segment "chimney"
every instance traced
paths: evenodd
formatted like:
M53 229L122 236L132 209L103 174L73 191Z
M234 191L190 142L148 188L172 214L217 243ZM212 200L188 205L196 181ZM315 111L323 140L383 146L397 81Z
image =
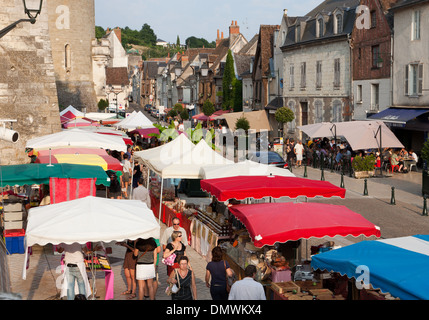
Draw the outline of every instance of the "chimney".
M287 16L288 9L284 9L284 15Z
M121 41L121 29L118 27L114 29L114 31L116 35L119 40L120 43Z
M238 35L240 32L239 26L237 25L237 21L232 21L231 26L229 28L229 34L231 39L231 35Z

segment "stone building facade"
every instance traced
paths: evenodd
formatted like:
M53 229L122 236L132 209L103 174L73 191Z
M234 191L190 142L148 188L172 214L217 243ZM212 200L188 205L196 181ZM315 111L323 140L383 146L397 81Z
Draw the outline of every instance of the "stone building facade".
M0 165L8 165L22 163L28 163L29 159L25 152L25 146L28 139L52 133L61 130L55 70L51 44L48 11L44 7L34 26L26 22L19 25L0 40L0 119L13 119L18 121L13 124L13 130L19 131L20 137L16 144L0 140ZM22 0L1 0L2 18L0 24L1 29L20 19L25 18Z
M48 12L49 22L49 30L51 41L52 51L58 95L59 104L64 107L71 105L83 112L85 107L87 112L97 111L97 102L93 79L92 42L95 37L95 11L94 0L50 0L44 2L42 11Z

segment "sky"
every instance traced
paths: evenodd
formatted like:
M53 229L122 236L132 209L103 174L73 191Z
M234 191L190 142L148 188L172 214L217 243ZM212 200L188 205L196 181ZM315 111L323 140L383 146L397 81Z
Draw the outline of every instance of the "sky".
M119 1L109 0L95 0L95 24L104 28L124 27L128 26L131 29L140 30L146 22L153 29L158 39L172 43L176 43L178 35L183 45L187 38L193 36L206 39L210 42L216 40L217 30L224 33L224 37L229 37L229 27L232 21L237 21L240 31L249 42L255 34L259 34L259 25L280 25L284 9L288 10L288 16L303 16L324 0L217 0L213 1L201 0L123 0Z

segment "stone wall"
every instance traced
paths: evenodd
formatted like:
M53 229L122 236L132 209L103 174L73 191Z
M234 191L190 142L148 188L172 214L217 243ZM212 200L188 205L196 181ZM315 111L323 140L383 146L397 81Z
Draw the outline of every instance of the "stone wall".
M61 130L60 123L57 91L48 23L48 15L46 10L42 12L34 26L27 22L21 23L4 37L0 39L0 119L16 119L17 123L13 124L13 129L20 133L20 140L14 144L0 140L0 165L6 165L24 163L28 163L29 159L25 152L25 145L28 139L56 132ZM2 11L0 22L0 29L20 19L25 18L22 0L0 0Z

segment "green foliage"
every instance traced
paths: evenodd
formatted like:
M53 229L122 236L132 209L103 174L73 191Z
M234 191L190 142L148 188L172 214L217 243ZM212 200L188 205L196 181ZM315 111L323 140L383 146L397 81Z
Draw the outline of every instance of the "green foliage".
M108 107L109 103L107 99L100 99L100 101L98 103L98 109L100 110L104 110Z
M276 121L280 122L278 123L283 123L292 122L295 118L295 116L293 112L290 108L286 107L281 107L276 111L275 116Z
M375 157L374 155L370 155L368 156L363 157L359 156L356 156L353 160L352 166L355 172L364 171L373 171L374 169L375 161Z
M100 26L96 26L95 29L95 35L97 39L99 39L103 37L106 33L106 31Z
M156 45L157 37L151 27L146 23L145 23L139 32L140 37L145 45L155 46Z
M234 77L232 85L233 85L233 93L232 91L233 97L232 101L233 111L235 112L239 112L243 111L243 106L242 99L243 101L242 90L242 81L237 79Z
M223 98L222 107L225 111L232 108L234 101L233 92L234 91L229 88L233 85L233 79L235 79L234 62L234 61L231 50L229 50L227 55L224 72L222 82L222 86Z
M241 129L245 131L246 132L250 129L250 125L248 120L244 117L238 118L235 124L235 128L236 130Z
M204 115L209 116L211 116L215 111L215 109L212 102L208 99L204 102L203 107L203 111Z
M178 114L176 110L175 109L171 109L168 113L168 117L169 116L173 118L177 116Z
M427 140L423 145L423 147L421 151L421 156L424 162L425 160L429 165L429 140Z
M216 47L216 43L214 41L210 43L205 39L203 38L197 38L193 36L188 38L187 38L185 42L189 49L190 48L214 48Z
M183 105L180 103L176 103L173 107L173 109L178 113L176 114L180 114L184 109Z
M187 110L182 110L182 112L180 112L180 118L183 120L188 120L189 118L189 114Z

